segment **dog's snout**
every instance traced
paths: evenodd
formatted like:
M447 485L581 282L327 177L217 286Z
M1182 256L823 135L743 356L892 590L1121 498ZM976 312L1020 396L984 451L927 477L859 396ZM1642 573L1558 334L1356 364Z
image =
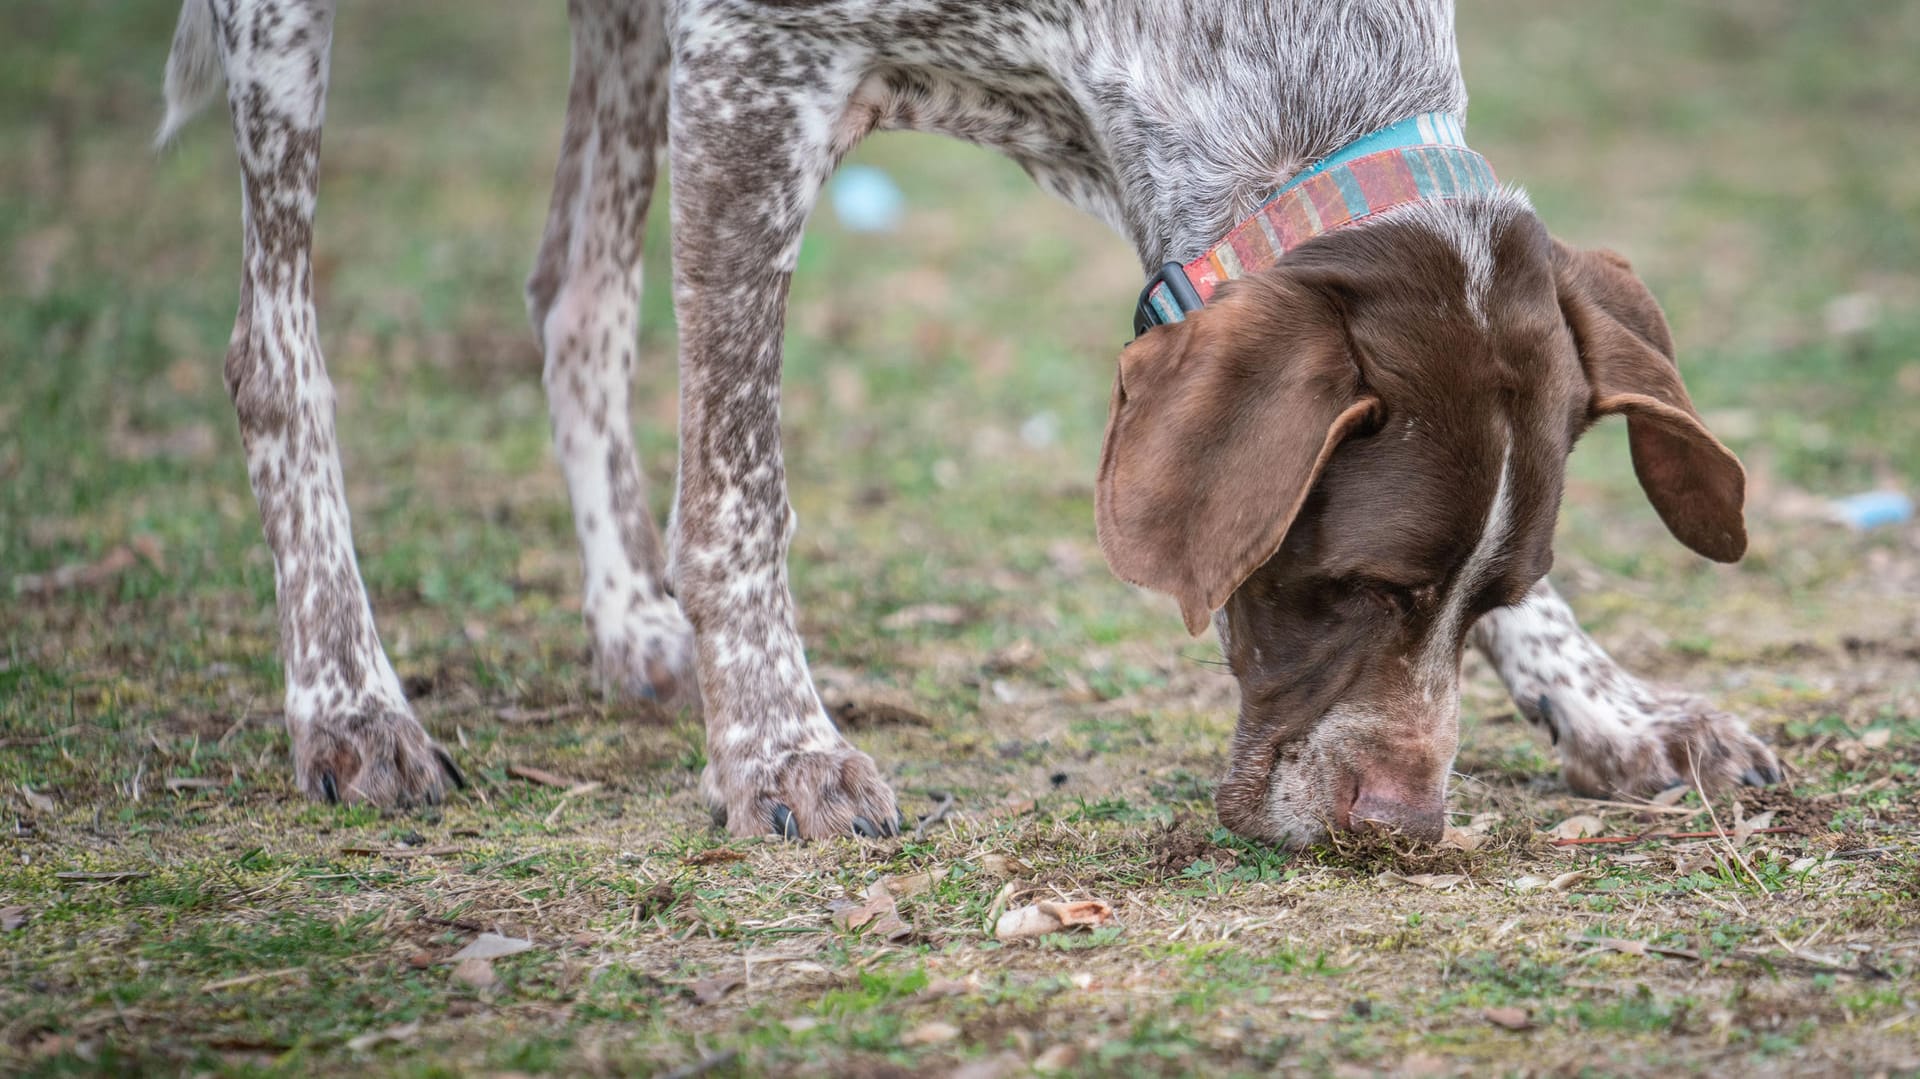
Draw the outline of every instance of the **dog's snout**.
M1346 814L1348 830L1363 834L1398 834L1426 842L1437 842L1442 836L1445 822L1444 796L1430 796L1392 789L1369 789L1363 784Z

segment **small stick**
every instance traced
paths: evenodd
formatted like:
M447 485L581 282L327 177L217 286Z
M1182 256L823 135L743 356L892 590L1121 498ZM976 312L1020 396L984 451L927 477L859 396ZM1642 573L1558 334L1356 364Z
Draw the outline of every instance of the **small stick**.
M928 829L933 825L945 821L955 804L955 798L950 792L929 792L942 800L934 811L921 819L916 825L913 832L913 839L918 840L923 839Z
M1689 769L1695 788L1707 810L1711 822L1716 832L1720 832L1723 843L1734 860L1764 894L1768 894L1768 889L1730 840L1722 827L1700 780L1690 744L1686 747Z
M1554 840L1552 845L1558 847L1582 845L1621 844L1645 841L1660 841L1690 839L1728 838L1735 833L1716 830L1691 832L1649 832L1628 836L1595 836L1562 838ZM1751 834L1769 834L1794 833L1799 830L1791 826L1779 826L1752 830Z

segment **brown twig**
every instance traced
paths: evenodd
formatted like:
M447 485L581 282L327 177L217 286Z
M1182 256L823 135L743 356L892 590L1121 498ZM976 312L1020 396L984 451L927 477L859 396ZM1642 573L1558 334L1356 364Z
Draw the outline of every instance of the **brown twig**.
M1689 832L1668 832L1654 831L1622 836L1596 836L1561 838L1553 841L1552 845L1558 847L1582 845L1620 844L1648 841L1667 841L1672 840L1726 838L1738 834L1718 830ZM1750 834L1766 834L1795 833L1800 830L1791 826L1779 826L1751 830Z

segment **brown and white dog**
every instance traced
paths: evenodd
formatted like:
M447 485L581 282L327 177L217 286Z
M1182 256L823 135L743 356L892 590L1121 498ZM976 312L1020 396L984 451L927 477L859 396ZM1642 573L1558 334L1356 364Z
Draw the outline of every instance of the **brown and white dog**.
M807 214L837 161L872 130L911 129L949 134L1011 155L1045 188L1103 219L1134 244L1146 269L1201 254L1291 176L1364 135L1418 114L1465 115L1450 3L1443 0L917 0L570 0L574 70L548 225L527 291L585 569L585 612L600 674L614 689L704 706L709 752L703 794L731 831L820 837L891 832L898 816L889 786L826 716L808 673L784 566L791 530L779 432L781 337L787 288ZM1711 558L1736 560L1744 549L1742 468L1702 426L1679 379L1662 313L1623 260L1555 243L1516 190L1406 205L1312 240L1123 351L1099 479L1100 541L1117 573L1176 596L1192 630L1214 622L1243 699L1218 810L1236 832L1298 845L1335 828L1384 827L1437 836L1457 737L1459 658L1469 637L1488 654L1524 713L1550 730L1575 790L1643 795L1692 777L1712 788L1777 779L1776 760L1734 717L1629 677L1585 635L1544 578L1568 449L1602 415L1626 415L1641 485L1678 539ZM328 0L186 0L168 64L166 138L224 78L243 178L242 300L225 365L275 571L296 779L309 796L401 805L435 800L460 773L414 718L379 642L353 550L311 288L311 242L333 10ZM628 421L644 222L663 149L672 164L675 293L681 347L681 453L675 518L664 547L649 515Z

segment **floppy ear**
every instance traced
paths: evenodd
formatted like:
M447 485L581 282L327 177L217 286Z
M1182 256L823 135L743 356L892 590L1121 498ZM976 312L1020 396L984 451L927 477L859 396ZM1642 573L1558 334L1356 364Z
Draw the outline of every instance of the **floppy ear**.
M1276 272L1235 283L1184 321L1156 328L1122 350L1095 493L1099 543L1114 573L1126 581L1174 595L1189 633L1198 636L1236 588L1277 551L1314 482L1339 443L1373 416L1378 400L1361 394L1360 374L1347 348L1341 317L1328 301Z
M1560 308L1573 337L1592 392L1591 412L1596 416L1622 414L1627 417L1631 456L1640 485L1670 532L1689 548L1715 561L1732 562L1741 559L1747 543L1743 517L1745 475L1738 458L1706 430L1678 374L1670 331L1657 303L1623 257L1609 251L1580 251L1555 241L1554 260Z

